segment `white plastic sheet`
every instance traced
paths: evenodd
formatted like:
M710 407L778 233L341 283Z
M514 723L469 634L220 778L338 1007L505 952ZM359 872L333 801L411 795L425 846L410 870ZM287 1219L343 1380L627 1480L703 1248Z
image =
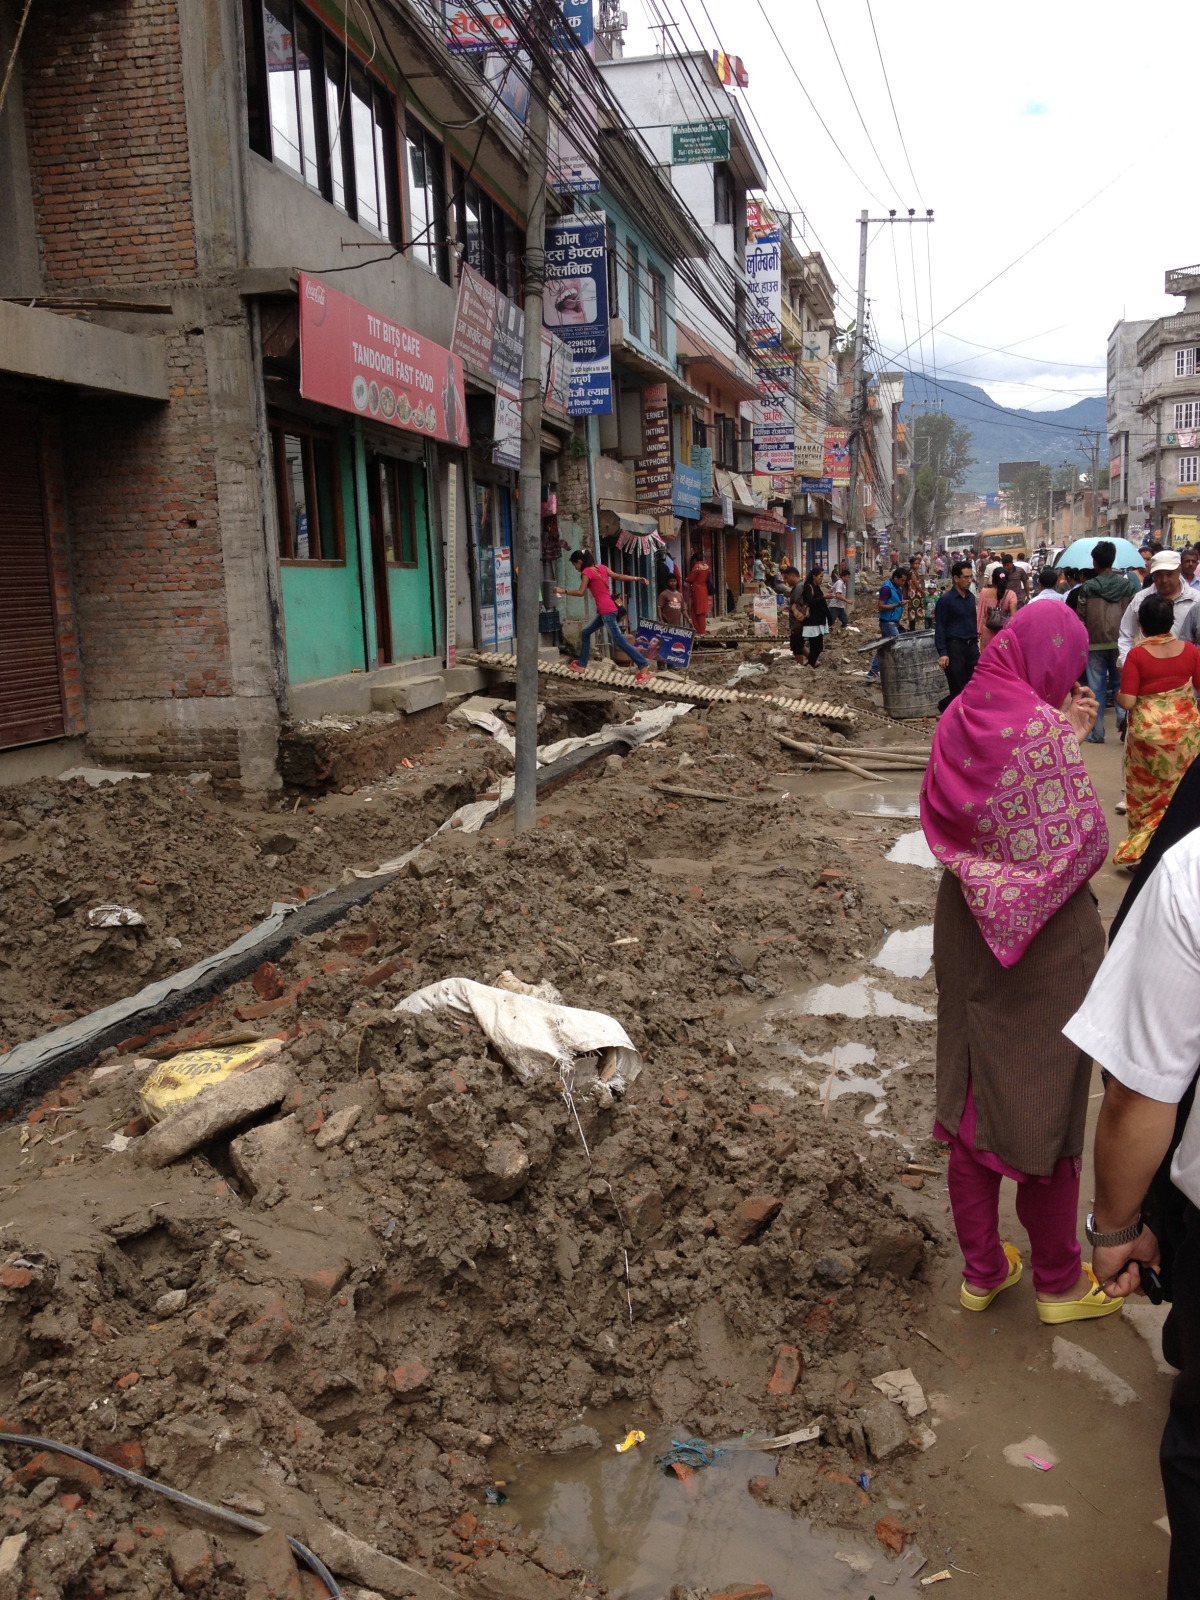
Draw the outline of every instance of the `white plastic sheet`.
M474 1018L499 1054L524 1084L547 1071L557 1072L580 1057L606 1053L607 1059L602 1076L609 1089L618 1094L637 1078L643 1061L623 1028L614 1019L602 1013L554 1004L536 997L486 985L455 976L416 991L396 1006L393 1014L418 1014L451 1011Z

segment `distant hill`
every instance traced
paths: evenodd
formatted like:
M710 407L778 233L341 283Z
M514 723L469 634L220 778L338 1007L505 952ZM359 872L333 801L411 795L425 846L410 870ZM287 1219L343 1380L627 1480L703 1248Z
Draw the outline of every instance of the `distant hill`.
M981 387L947 380L932 381L921 374L907 372L904 387L904 416L910 421L918 413L940 407L944 413L971 428L975 462L962 487L980 494L996 492L998 484L998 466L1001 461L1038 461L1057 467L1064 459L1076 460L1080 428L1099 429L1102 435L1107 433L1106 402L1102 397L1084 399L1062 410L1032 411L998 406ZM1101 460L1107 466L1107 447L1102 445Z

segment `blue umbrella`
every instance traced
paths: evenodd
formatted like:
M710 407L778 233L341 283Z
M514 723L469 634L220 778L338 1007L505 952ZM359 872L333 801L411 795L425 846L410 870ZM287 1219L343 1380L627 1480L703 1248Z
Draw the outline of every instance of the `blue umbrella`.
M1093 551L1101 536L1076 539L1062 553L1055 564L1060 569L1086 570L1093 567ZM1116 548L1116 556L1113 565L1116 569L1138 568L1144 565L1144 559L1132 543L1122 538L1114 538L1107 541Z

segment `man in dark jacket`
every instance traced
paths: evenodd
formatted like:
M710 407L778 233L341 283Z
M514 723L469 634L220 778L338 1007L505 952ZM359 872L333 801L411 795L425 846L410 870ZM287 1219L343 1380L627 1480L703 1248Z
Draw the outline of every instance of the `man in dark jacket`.
M971 593L971 566L967 561L955 561L951 569L952 586L939 596L934 613L935 646L939 663L947 678L949 693L939 701L939 711L944 711L963 690L973 674L979 655L976 603Z
M1104 743L1104 717L1109 694L1116 695L1120 686L1118 644L1121 619L1130 601L1139 591L1136 580L1112 569L1117 550L1111 541L1101 540L1093 546L1094 576L1080 589L1077 610L1088 631L1089 645L1086 680L1098 703L1096 722L1086 742ZM1117 708L1117 728L1124 724L1125 713Z

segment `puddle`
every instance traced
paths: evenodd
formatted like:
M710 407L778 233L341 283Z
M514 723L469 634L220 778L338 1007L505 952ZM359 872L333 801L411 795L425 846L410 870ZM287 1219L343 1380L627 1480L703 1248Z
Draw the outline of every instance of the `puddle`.
M781 1016L842 1016L851 1018L892 1017L923 1021L935 1021L934 1015L923 1008L900 1000L889 991L879 988L874 978L864 975L841 984L826 983L812 988L750 1005L727 1017L730 1022L739 1025L747 1025Z
M914 818L919 816L919 795L915 787L911 795L897 789L865 791L857 789L843 790L825 796L826 802L835 809L855 816L874 816L886 818Z
M902 930L897 930L889 934L882 947L872 959L871 964L899 977L918 979L925 976L932 966L933 952L933 925L929 924Z
M886 855L887 860L894 863L918 866L934 870L941 870L941 866L930 849L922 831L918 830L900 836Z
M864 1600L896 1572L877 1547L847 1534L831 1538L785 1511L760 1504L748 1490L751 1479L775 1476L777 1457L729 1440L727 1453L684 1484L655 1466L653 1458L687 1430L647 1429L647 1442L626 1455L616 1456L611 1443L639 1419L622 1415L619 1425L599 1427L606 1442L602 1450L492 1462L493 1468L506 1483L509 1500L501 1515L538 1534L545 1544L563 1546L611 1589L614 1600L662 1600L676 1584L718 1592L752 1584L766 1584L777 1595L816 1600L847 1596ZM861 1576L835 1557L838 1552L860 1556L872 1564ZM919 1591L904 1577L887 1591L894 1596L912 1596ZM600 1426L601 1417L583 1419Z
M809 1055L798 1045L789 1043L779 1046L780 1055L823 1069L817 1076L794 1070L789 1074L773 1074L762 1080L765 1089L793 1097L806 1090L832 1102L848 1095L870 1095L877 1104L862 1117L864 1125L874 1129L881 1123L886 1107L886 1080L907 1066L904 1062L880 1069L878 1077L870 1078L854 1072L853 1068L873 1066L876 1059L876 1049L853 1041L817 1055Z

